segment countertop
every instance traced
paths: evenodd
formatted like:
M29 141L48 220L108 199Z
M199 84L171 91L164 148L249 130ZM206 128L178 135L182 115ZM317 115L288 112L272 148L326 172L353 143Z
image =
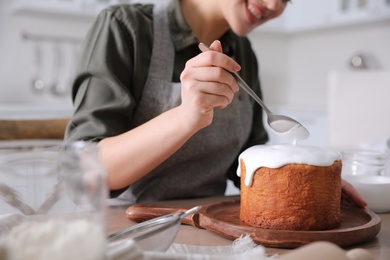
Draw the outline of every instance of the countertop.
M179 232L174 242L174 243L204 246L222 246L231 245L232 241L224 238L216 234L204 229L198 228L188 225L181 225ZM388 260L390 256L390 213L384 214L377 214L381 219L381 229L375 238L367 242L343 249L350 250L354 248L362 248L368 250L374 257L374 259L383 260ZM129 206L114 206L107 209L107 230L109 234L130 226L137 223L126 218L126 210ZM156 204L160 205L175 207L199 205L228 200L235 197L219 197L215 198L209 198L190 200L183 200L160 202ZM270 256L276 254L282 255L292 251L292 249L270 248L266 247L266 254Z
M46 104L43 102L42 104L16 103L10 103L0 102L0 140L38 139L63 139L65 129L72 115L72 107L69 105L61 105L61 102L51 103Z
M32 139L55 139L60 140L64 138L65 130L70 118L58 118L56 119L23 119L19 120L15 119L6 119L4 120L0 119L0 140L9 140Z

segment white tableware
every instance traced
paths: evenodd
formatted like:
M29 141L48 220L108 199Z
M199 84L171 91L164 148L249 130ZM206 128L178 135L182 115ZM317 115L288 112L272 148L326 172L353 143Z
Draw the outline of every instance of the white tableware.
M381 151L361 149L345 151L341 152L342 158L342 165L343 163L342 174L345 175L362 175L383 176L387 175L390 176L390 151Z
M359 175L347 175L342 177L354 186L360 195L367 201L369 209L376 213L381 213L390 212L390 176L381 176Z

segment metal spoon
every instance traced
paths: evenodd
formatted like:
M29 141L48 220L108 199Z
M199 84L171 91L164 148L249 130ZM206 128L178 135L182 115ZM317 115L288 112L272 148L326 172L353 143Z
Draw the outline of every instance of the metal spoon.
M112 234L107 237L108 241L114 241L118 239L128 235L135 240L143 239L148 238L169 228L173 226L179 227L181 225L181 221L187 216L195 213L201 209L201 206L196 206L184 212L170 214L159 217L152 219L146 221L130 227L119 231Z
M279 135L295 140L301 140L305 139L309 137L309 133L307 129L303 125L297 121L285 115L281 115L273 114L264 103L250 87L246 83L239 75L238 73L231 73L236 78L238 85L248 93L263 109L266 112L268 120L267 121L272 130ZM199 48L202 52L209 51L213 51L205 44L200 42Z
M196 206L184 212L170 214L155 218L149 220L138 224L115 233L108 236L110 255L117 255L118 253L123 254L123 246L126 246L127 239L123 239L119 241L114 241L125 236L135 241L139 248L145 251L154 251L165 252L170 247L178 233L182 220L187 216L195 213L201 209L201 206Z

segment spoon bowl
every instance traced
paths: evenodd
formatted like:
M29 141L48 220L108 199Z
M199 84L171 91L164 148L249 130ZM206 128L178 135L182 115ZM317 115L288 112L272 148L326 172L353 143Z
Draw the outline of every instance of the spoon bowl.
M266 113L268 118L267 122L272 130L277 134L290 139L297 140L303 140L309 138L309 133L307 129L303 125L297 121L287 116L274 114L271 112L265 104L257 95L246 83L239 75L238 73L231 73L236 78L238 85L248 93L263 109ZM200 42L199 48L202 52L209 51L213 51L205 44Z
M272 129L278 134L287 138L297 140L303 140L308 138L309 137L309 133L308 131L302 124L295 120L287 116L274 114L272 112L268 112L270 113L267 113L268 119L267 121L271 128Z

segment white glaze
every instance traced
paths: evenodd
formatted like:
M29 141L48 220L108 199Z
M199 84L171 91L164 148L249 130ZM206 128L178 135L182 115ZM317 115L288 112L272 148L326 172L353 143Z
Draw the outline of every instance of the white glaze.
M283 137L293 140L296 142L296 140L303 140L308 138L310 134L309 133L306 128L301 125L302 124L297 124L293 122L285 120L277 120L270 123L271 129L275 131L274 132Z
M276 168L282 167L287 164L305 164L317 166L328 166L333 164L337 160L341 160L341 155L334 151L318 147L287 145L257 145L249 148L241 153L238 159L239 163L236 175L241 176L241 169L240 160L243 159L246 167L246 173L245 184L251 187L254 173L259 167Z

